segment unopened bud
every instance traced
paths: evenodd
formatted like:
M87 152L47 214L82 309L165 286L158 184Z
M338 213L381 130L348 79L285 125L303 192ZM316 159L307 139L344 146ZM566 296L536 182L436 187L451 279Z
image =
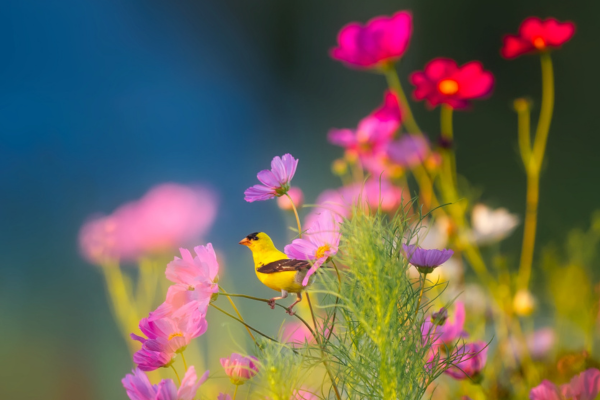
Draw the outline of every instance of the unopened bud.
M513 300L513 308L516 314L520 316L528 316L532 314L536 307L536 300L529 290L524 289L520 289L516 294Z
M343 159L338 159L333 162L331 167L333 174L338 176L342 176L346 174L348 170L348 166L347 162Z
M514 99L513 106L514 110L518 113L529 111L531 108L531 101L525 98L519 98L515 100Z
M439 311L432 314L431 316L431 320L432 324L440 326L444 325L448 317L448 313L446 308L442 307Z

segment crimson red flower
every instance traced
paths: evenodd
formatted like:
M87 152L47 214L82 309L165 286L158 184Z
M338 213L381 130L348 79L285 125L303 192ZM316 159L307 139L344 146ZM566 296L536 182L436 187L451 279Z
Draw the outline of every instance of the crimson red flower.
M478 61L471 61L459 67L455 61L447 58L438 58L431 61L425 66L424 71L418 71L411 74L410 79L411 83L416 86L413 95L417 100L426 100L428 106L432 108L440 104L446 104L455 109L467 108L470 104L469 100L484 97L491 93L495 81L492 73L484 70L482 64Z
M401 11L390 17L380 16L369 21L364 26L357 22L353 22L343 27L338 35L338 46L330 51L331 57L354 67L363 68L377 67L384 63L397 60L404 54L408 46L412 31L412 16L410 12Z
M554 18L550 18L543 20L537 17L527 17L519 27L519 31L517 35L505 35L503 39L503 46L501 49L501 55L506 58L511 59L527 53L540 52L558 48L571 39L575 31L575 24L569 21L565 22L560 22Z

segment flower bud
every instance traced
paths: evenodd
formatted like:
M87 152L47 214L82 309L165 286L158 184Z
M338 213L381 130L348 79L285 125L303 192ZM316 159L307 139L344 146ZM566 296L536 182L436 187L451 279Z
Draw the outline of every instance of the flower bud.
M241 385L253 377L258 373L258 367L256 361L258 361L257 357L250 356L246 357L233 352L229 358L221 358L220 361L226 373L234 385Z
M331 168L334 175L341 176L345 175L346 174L348 170L348 166L347 162L343 159L336 159L332 164Z
M532 314L536 307L536 300L529 290L524 289L520 289L516 294L513 300L513 308L516 314L520 316L528 316Z
M448 317L448 313L446 309L447 308L442 307L439 311L432 314L431 316L431 320L432 324L440 326L444 325Z
M518 113L525 112L529 111L531 108L531 101L525 98L519 98L514 100L513 105L514 110Z
M303 193L301 189L296 187L291 187L287 193L291 198L295 205L298 209L302 205L303 201ZM289 211L293 210L292 204L287 196L277 197L277 203L280 209L285 210L289 210Z

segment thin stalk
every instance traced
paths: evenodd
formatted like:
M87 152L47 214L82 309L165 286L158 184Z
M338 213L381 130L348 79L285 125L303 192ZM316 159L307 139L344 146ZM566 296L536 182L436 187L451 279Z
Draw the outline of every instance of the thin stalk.
M404 92L396 70L393 64L388 64L383 70L385 76L389 87L397 94L402 114L403 122L409 133L421 133L421 131L415 120L406 96Z
M314 336L319 346L321 353L323 365L324 365L331 381L337 398L339 400L341 400L341 396L338 390L335 380L327 362L325 358L325 353L318 334ZM316 331L318 331L318 327L312 306L309 293L307 291L305 294L306 296L314 326Z
M441 133L442 137L451 143L453 142L453 108L445 104L442 104L440 112L440 117ZM444 149L443 153L445 178L449 180L456 189L456 161L454 151L453 149Z
M173 364L171 364L171 368L172 368L176 376L179 383L180 386L181 384L181 380L178 373Z
M521 158L526 169L529 164L531 159L532 151L531 144L530 121L530 115L531 111L528 105L524 105L524 106L517 109L518 121L518 140Z
M327 336L327 341L328 343L333 332L336 320L337 310L341 293L341 276L340 274L337 266L333 260L331 260L332 263L335 269L337 276L339 285L338 288L338 296L336 296L336 300L332 319L331 327Z
M528 287L530 279L534 252L539 198L539 186L540 172L542 165L553 112L554 102L554 79L552 62L549 53L543 52L541 56L542 94L542 101L539 119L534 140L532 156L529 162L526 166L527 180L526 216L525 216L523 241L519 272L519 288L524 289Z
M427 273L422 273L423 281L421 287L418 301L415 314L415 318L418 314L418 313L422 299L422 298L424 291L426 281L426 277Z
M180 354L181 354L182 361L184 366L185 371L187 372L188 368L186 360L184 354L183 350Z
M220 289L225 295L228 299L239 318L242 322L245 322L239 311L231 298L222 286L219 286ZM248 333L254 342L258 348L258 344L255 338L250 329L246 325L246 329Z
M295 205L291 197L288 193L285 193L285 194L288 198L292 206L295 216L298 227L298 230L299 238L302 238L302 232L301 225L298 213Z
M235 389L234 393L233 398L232 400L235 400L236 398L239 387L239 385L235 385Z
M267 335L247 324L243 321L223 310L217 306L212 303L210 303L210 305L219 311L233 319L241 323L253 331L270 340L274 342L278 343L278 341Z

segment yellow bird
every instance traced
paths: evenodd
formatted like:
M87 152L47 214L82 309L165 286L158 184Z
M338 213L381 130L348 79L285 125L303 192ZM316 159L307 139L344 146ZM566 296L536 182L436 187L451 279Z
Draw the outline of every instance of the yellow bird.
M286 298L290 292L297 294L297 299L287 310L288 314L293 315L292 308L302 300L302 292L306 288L301 284L312 264L304 260L291 259L284 253L278 250L271 239L266 233L260 232L255 232L246 236L239 244L247 246L252 252L255 266L255 271L258 278L264 285L276 291L280 291L282 296L270 298L268 305L274 310L275 305L275 301Z

